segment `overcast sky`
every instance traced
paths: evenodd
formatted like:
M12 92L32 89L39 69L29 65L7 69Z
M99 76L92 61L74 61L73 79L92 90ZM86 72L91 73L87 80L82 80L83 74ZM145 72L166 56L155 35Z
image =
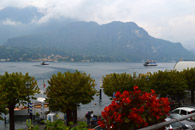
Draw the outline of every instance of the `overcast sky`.
M45 15L44 19L43 17L40 22L44 22L54 17L56 18L62 16L68 17L75 18L86 21L94 21L100 24L108 23L112 21L135 22L138 26L142 27L152 36L174 42L181 42L185 48L190 49L195 49L195 0L0 0L0 9L2 9L9 6L22 8L30 5L38 7Z

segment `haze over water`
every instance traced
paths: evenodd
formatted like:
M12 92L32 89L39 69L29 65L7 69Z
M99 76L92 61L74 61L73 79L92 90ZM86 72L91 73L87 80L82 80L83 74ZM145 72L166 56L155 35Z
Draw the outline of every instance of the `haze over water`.
M43 87L43 79L46 84L46 88L48 85L46 81L50 79L53 74L57 74L57 72L61 72L63 73L67 71L69 71L73 72L76 70L90 74L93 79L95 79L96 83L96 88L98 91L100 87L102 82L102 77L106 75L106 74L117 73L129 73L133 74L133 72L136 72L136 74L143 73L152 72L156 72L160 70L170 70L174 68L175 63L158 63L157 62L158 66L148 67L143 66L143 63L98 63L89 63L81 63L53 62L49 62L49 65L42 65L41 66L39 62L0 62L0 73L1 75L5 73L7 71L8 73L17 72L22 72L23 74L28 72L30 76L34 76L38 83L39 88L40 88L42 93L46 90ZM95 96L93 101L89 104L85 105L81 105L78 109L78 119L83 119L86 112L89 111L93 110L95 115L100 115L105 106L108 106L110 102L109 98L105 95L103 93L102 97L102 101L99 100L99 96ZM16 129L23 128L25 127L25 122L19 121L17 121L15 125ZM9 125L4 126L4 122L0 121L0 130L4 130L8 129ZM37 97L45 97L45 95L41 94L38 94Z

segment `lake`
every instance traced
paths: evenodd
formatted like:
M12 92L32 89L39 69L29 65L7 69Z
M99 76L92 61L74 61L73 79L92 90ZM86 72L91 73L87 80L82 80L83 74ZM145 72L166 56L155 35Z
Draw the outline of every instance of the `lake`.
M95 79L96 83L96 89L99 90L102 83L102 77L106 75L106 74L117 73L124 73L124 72L133 74L133 72L136 72L136 74L143 73L152 72L156 72L160 70L172 70L175 64L176 63L158 63L158 66L153 66L147 67L143 66L143 63L106 63L92 62L87 63L61 62L49 62L49 65L43 65L42 66L40 62L0 62L0 73L1 75L5 73L6 71L10 73L13 72L22 72L23 74L28 72L30 76L34 76L42 93L44 92L46 88L43 88L43 80L45 83L47 88L47 85L48 87L47 81L53 74L57 74L57 72L62 72L70 71L72 72L76 70L90 74L93 79ZM81 105L78 109L78 118L79 120L84 118L85 112L93 110L95 115L100 115L105 106L108 106L110 102L109 98L106 95L102 94L102 99L100 102L99 97L100 96L95 96L93 101L90 103L86 105ZM20 119L16 119L15 129L24 128L25 126L25 120ZM4 130L9 129L9 123L5 126L3 121L0 121L0 130ZM46 96L42 94L38 94L35 96L40 97L44 97Z

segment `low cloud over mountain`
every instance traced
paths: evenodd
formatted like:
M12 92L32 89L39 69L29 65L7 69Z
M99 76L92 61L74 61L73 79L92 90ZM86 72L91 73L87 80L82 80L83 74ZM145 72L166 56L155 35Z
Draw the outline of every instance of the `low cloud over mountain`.
M112 57L118 59L122 61L139 62L148 59L153 59L159 61L176 61L182 58L187 60L195 58L193 57L195 56L188 51L179 43L174 43L164 40L155 38L149 35L143 28L139 27L136 23L130 22L122 22L116 21L106 24L99 25L95 22L88 22L78 21L71 19L58 19L52 20L46 23L36 24L32 22L35 19L40 19L44 15L32 7L29 7L32 9L26 9L26 10L33 13L28 13L32 15L21 17L11 17L11 15L4 18L0 10L0 21L7 20L7 24L1 22L1 27L3 27L3 31L0 31L0 42L4 43L5 46L30 47L32 48L37 47L50 47L59 48L71 54L99 56L105 56ZM16 22L15 25L18 24L18 26L14 26L14 22Z

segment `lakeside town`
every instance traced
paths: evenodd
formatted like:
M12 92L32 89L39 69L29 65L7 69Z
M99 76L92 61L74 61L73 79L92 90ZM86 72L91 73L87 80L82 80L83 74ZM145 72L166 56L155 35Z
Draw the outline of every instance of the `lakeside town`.
M195 27L195 0L120 0L0 0L0 130L195 130Z
M22 56L18 55L17 57L10 56L9 58L0 58L0 62L19 62L23 61L32 62L40 62L44 61L49 62L122 62L120 61L124 62L128 62L130 60L126 59L127 60L122 59L118 59L113 57L101 56L93 56L77 55L70 55L72 56L68 55L67 56L56 54L51 54L53 53L46 55L37 54L41 56L38 56L34 57L33 54L29 55L29 54L24 55L26 56Z

